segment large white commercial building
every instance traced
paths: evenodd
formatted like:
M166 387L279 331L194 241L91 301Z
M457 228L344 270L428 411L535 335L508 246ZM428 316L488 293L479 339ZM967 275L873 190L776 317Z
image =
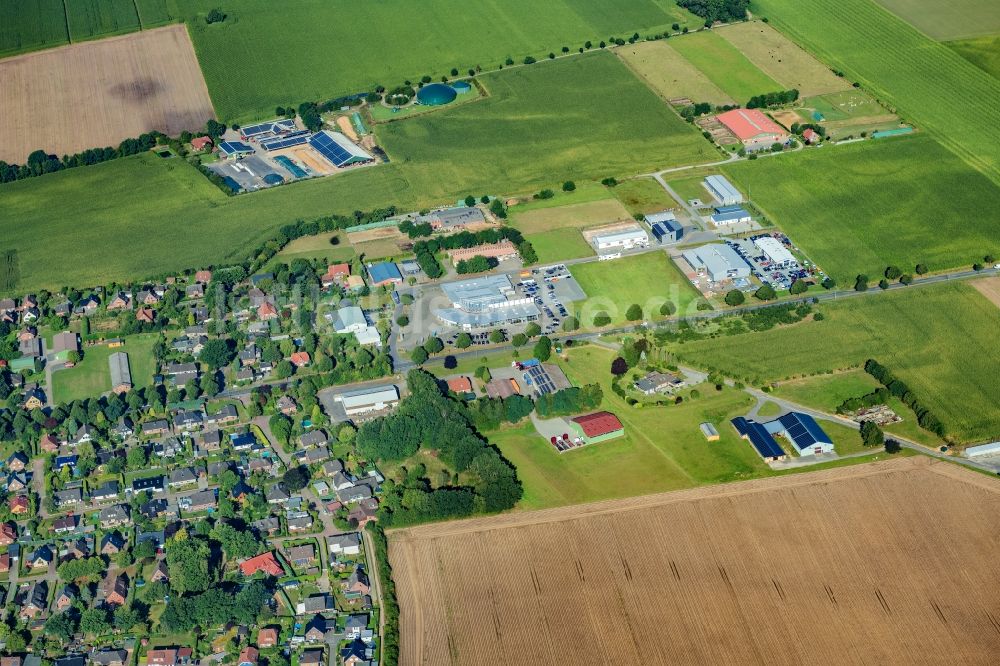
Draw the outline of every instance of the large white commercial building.
M399 402L399 394L395 385L377 387L343 393L335 396L335 400L343 405L345 413L349 416L385 410Z
M507 275L494 275L443 284L442 290L451 303L453 307L435 309L434 313L444 323L467 330L535 320L539 318L540 313L532 298L518 295Z
M769 236L764 236L753 240L754 245L774 264L780 267L785 268L793 267L799 265L794 256L780 241L773 237Z
M721 205L726 206L741 204L744 200L743 196L724 176L718 175L710 175L704 179L703 184L710 193Z
M362 309L356 305L340 308L335 314L327 316L337 333L346 334L354 334L360 345L381 345L381 337L376 327L370 325Z
M708 277L711 282L719 282L729 279L748 278L751 273L751 268L744 259L729 246L724 244L710 244L686 251L682 255L695 271Z
M625 250L640 247L647 247L649 244L649 238L645 231L637 225L604 233L599 233L594 235L591 240L592 245L599 251L606 250Z

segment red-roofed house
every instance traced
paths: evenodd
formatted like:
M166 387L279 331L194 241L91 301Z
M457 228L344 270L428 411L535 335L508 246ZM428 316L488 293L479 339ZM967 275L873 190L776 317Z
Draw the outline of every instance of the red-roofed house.
M258 317L261 321L266 321L274 319L278 317L278 312L275 306L269 302L266 301L259 306L257 311Z
M758 109L734 109L715 116L717 120L733 133L743 144L748 149L770 148L774 143L782 143L788 139L788 133L780 126Z
M192 139L191 144L192 148L197 151L203 151L207 149L211 149L213 145L212 139L207 136L200 136Z
M334 284L343 282L350 274L350 265L346 263L339 263L337 264L328 265L328 270L321 278L322 286L328 287Z
M600 442L620 436L624 434L624 427L618 418L610 412L602 411L570 419L569 425L582 440L588 444Z
M451 379L447 381L448 390L460 394L462 393L471 392L473 388L471 380L465 376Z
M212 276L212 271L208 270L200 270L195 272L195 281L204 284L210 283Z
M295 352L290 355L290 359L291 363L297 367L301 368L307 366L310 361L310 357L308 353L309 352L302 351L298 352Z
M139 308L136 312L135 317L137 321L152 324L155 320L155 314L153 310L149 308Z
M27 514L30 510L30 502L27 496L21 495L16 495L18 496L11 497L9 501L10 512L15 515L22 515Z
M249 559L240 564L240 569L244 576L251 576L260 571L272 576L278 577L284 574L284 570L278 562L272 552L268 552Z
M818 142L820 138L819 134L810 128L807 128L802 134L803 139L805 143L811 145Z
M254 646L247 646L242 649L239 655L237 662L238 666L257 666L257 663L259 655L259 651Z
M264 649L276 646L278 642L278 632L276 628L272 627L267 627L260 629L257 638L257 644L259 648Z
M188 647L182 647L180 648L164 648L149 650L147 654L147 662L148 666L179 666L190 662L192 655L192 648Z
M0 546L6 546L12 544L17 538L17 533L16 526L11 522L0 523Z

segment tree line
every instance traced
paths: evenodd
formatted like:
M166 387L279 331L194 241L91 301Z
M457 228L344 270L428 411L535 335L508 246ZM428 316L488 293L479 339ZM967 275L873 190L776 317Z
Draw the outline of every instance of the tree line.
M677 4L705 20L707 26L717 21L727 22L736 21L742 21L746 19L749 6L749 0L677 0Z
M799 92L796 88L782 91L771 92L751 97L746 104L747 109L776 107L795 102L799 97Z
M890 394L897 397L916 414L918 424L923 428L941 437L945 436L945 429L943 423L928 409L922 405L906 384L894 377L890 370L873 359L867 359L864 367L865 371L885 386Z
M136 138L128 138L122 141L118 147L91 148L72 155L65 155L61 158L44 150L35 150L27 158L25 164L10 164L0 159L0 183L12 182L77 167L92 165L145 152L167 138L164 134L157 132L143 134Z
M417 241L413 247L417 262L428 277L433 279L443 276L445 271L436 257L438 251L471 248L480 245L497 243L503 240L508 240L516 246L524 264L529 265L538 261L538 257L531 243L525 239L519 230L507 226L496 229L488 229L472 232L466 230L453 234ZM483 262L466 263L462 272L481 272L473 269L487 265L481 270L487 270L491 267L487 259L484 265ZM474 257L473 259L485 259L485 257ZM401 230L406 222L400 225ZM415 228L411 223L410 230Z

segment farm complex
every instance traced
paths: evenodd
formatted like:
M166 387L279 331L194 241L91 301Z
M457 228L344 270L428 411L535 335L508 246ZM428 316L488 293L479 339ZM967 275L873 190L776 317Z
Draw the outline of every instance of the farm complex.
M503 2L298 0L0 0L0 666L467 666L503 664L994 664L1000 651L1000 585L995 566L1000 526L1000 353L1000 14L995 0L507 0Z

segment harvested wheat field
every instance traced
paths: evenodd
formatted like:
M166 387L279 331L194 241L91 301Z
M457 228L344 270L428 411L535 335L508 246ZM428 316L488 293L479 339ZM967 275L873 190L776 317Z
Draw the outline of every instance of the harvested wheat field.
M995 663L1000 644L1000 582L994 565L1000 552L1000 481L952 465L917 457L784 477L557 509L417 527L389 532L390 553L401 611L401 665L422 664L818 664Z
M971 283L974 288L978 291L992 303L1000 309L1000 277L993 277L989 278L976 280Z
M0 99L0 160L22 164L30 152L40 149L59 155L70 154L94 147L117 146L120 141L153 130L175 136L184 130L199 130L214 114L212 103L185 26L176 25L102 40L77 44L0 60L0 88L5 92Z

